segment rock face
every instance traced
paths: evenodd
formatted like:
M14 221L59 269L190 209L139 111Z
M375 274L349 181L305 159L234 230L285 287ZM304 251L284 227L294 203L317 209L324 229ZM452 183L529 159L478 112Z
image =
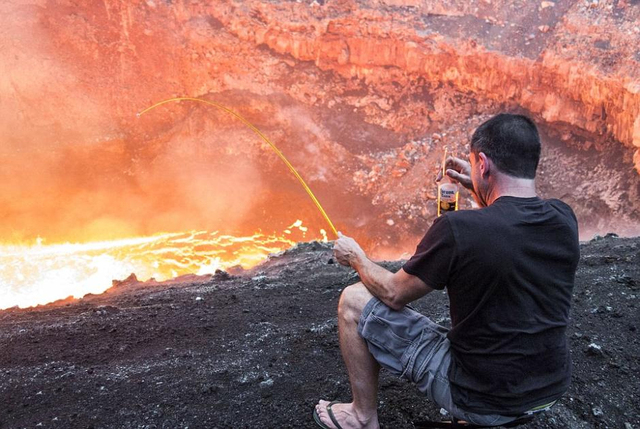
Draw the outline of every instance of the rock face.
M612 136L625 145L640 148L640 55L638 51L640 8L606 1L588 9L583 2L532 2L527 6L508 1L483 2L483 8L446 2L397 2L380 2L378 9L325 7L316 6L302 12L290 4L263 4L248 8L232 3L225 7L218 5L210 11L240 38L303 61L312 61L321 69L332 70L348 77L364 78L373 84L394 78L399 71L460 90L499 102L511 101L552 123L565 123L595 134ZM282 16L293 17L283 21Z
M445 145L461 154L472 130L491 115L504 110L526 113L538 121L546 144L539 180L541 194L569 201L578 214L584 238L614 229L622 234L640 233L640 54L640 4L628 1L400 1L359 2L354 0L262 2L244 1L145 1L71 2L59 0L19 0L0 4L0 106L3 156L0 236L21 240L44 236L51 241L100 239L190 229L214 229L244 233L285 226L300 217L315 230L327 226L275 155L257 143L254 134L221 112L188 103L167 104L137 119L135 114L156 101L180 95L213 99L242 114L279 145L309 183L341 229L396 256L411 249L435 213L433 179ZM471 207L470 196L462 195L462 207Z

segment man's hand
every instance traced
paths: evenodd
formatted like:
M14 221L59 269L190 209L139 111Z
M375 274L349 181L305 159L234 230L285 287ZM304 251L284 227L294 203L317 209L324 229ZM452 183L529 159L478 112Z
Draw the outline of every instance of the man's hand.
M350 266L357 270L357 264L366 259L366 254L354 239L343 235L341 232L338 232L339 239L334 242L334 255L339 263L346 266Z
M446 171L446 175L466 188L473 192L474 190L470 175L471 175L471 168L470 163L457 157L449 156L446 160L445 165ZM436 181L439 182L442 178L442 170L438 174Z

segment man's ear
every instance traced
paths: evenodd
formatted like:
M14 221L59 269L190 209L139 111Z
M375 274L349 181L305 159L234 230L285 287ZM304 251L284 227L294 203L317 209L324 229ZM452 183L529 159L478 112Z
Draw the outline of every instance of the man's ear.
M478 156L478 166L482 177L487 177L492 169L492 165L491 160L487 157L485 153L479 151Z

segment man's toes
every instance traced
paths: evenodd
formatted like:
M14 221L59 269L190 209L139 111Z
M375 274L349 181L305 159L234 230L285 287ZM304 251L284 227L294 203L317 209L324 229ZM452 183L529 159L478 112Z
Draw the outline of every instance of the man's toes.
M316 405L315 409L321 421L330 427L334 427L334 426L329 416L327 409L327 406L331 403L328 401L324 400L320 400L318 404Z
M319 414L327 411L326 410L327 405L331 402L324 400L320 400L318 404L315 407L317 413Z

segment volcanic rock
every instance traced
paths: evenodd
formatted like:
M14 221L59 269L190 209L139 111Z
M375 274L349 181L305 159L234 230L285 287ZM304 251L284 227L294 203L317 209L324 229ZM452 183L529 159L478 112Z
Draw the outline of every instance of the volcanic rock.
M318 398L350 400L348 382L338 345L336 307L342 289L358 279L350 268L325 262L332 256L329 244L302 244L235 278L223 280L210 279L210 283L154 284L139 283L112 293L89 296L63 307L51 305L27 309L0 311L0 416L2 427L33 427L42 422L54 427L157 427L227 428L274 427L293 428L313 426L311 411ZM580 244L581 258L577 273L568 337L574 366L570 390L553 408L522 428L538 429L616 427L624 422L636 428L640 423L636 391L640 383L638 361L640 345L629 329L638 323L638 298L610 277L611 265L596 255L611 254L620 244L618 268L640 282L640 254L632 247L640 245L640 239L606 238ZM383 370L380 381L380 417L383 427L398 428L412 427L412 421L441 418L439 409L410 385ZM450 326L446 294L437 291L414 303L418 309L445 326ZM590 342L607 351L598 358L581 352ZM271 289L253 287L262 280L251 279L260 276L268 279ZM382 264L394 272L402 266L401 260ZM615 307L624 317L612 318L605 306ZM194 295L205 298L206 305L193 305ZM95 310L107 312L99 317L91 317ZM606 311L591 311L602 306Z
M229 280L233 278L228 272L218 269L217 269L214 274L213 279L218 281L222 281Z
M594 343L592 343L588 345L587 349L587 353L594 356L601 356L603 355L602 346L599 345Z
M139 282L135 273L131 273L126 279L122 280L113 280L112 283L112 287L116 288L120 287L124 287L131 286L138 284Z

